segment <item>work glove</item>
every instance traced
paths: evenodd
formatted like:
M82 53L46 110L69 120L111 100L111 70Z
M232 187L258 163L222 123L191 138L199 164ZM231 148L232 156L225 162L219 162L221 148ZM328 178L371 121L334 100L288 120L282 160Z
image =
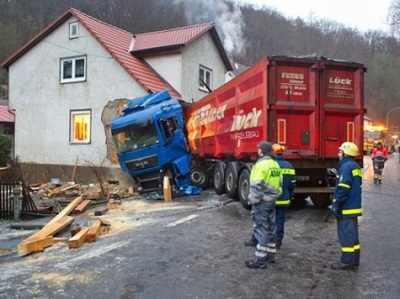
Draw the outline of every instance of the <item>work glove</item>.
M338 219L340 219L342 217L341 214L341 210L336 206L338 205L332 205L332 214Z

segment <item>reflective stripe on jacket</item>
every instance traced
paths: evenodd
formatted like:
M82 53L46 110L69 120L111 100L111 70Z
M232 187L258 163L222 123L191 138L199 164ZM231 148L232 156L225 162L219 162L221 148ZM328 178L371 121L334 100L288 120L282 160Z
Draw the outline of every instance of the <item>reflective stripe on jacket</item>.
M290 162L286 161L282 155L277 155L277 161L281 169L283 177L282 192L282 193L278 198L276 202L276 207L287 207L290 205L293 194L294 189L296 185L295 172L295 170Z
M282 173L279 165L276 160L269 155L265 155L257 160L257 161L252 168L249 181L250 181L249 196L248 198L251 204L256 204L263 200L263 201L276 203L275 202L278 197L282 192Z
M334 197L332 205L340 212L343 217L354 217L362 215L361 201L362 185L362 172L359 165L353 158L349 157L344 157L340 162L334 195Z

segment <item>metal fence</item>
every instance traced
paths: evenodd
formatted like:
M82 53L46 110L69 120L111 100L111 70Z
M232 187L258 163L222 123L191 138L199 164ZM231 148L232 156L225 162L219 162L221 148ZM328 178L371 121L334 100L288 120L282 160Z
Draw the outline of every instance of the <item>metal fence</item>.
M23 184L21 191L14 195L14 188L21 188L21 182L0 182L0 220L15 220L15 208L17 208L19 213L28 212L37 212L37 208L35 204L30 195L28 188ZM18 196L21 201L19 204L19 207L15 207L14 196Z
M0 182L0 219L5 220L13 220L14 218L14 203L13 192L14 188L19 186L19 182Z

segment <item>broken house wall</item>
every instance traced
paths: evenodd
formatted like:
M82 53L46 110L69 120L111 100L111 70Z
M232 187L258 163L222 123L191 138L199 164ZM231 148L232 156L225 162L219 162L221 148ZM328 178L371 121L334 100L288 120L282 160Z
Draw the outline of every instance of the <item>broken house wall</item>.
M100 45L82 25L79 29L79 38L69 39L68 24L75 19L71 18L61 25L11 65L9 69L10 92L9 101L10 109L15 109L15 154L20 163L32 165L58 165L73 166L78 158L78 166L96 165L112 166L107 157L106 139L101 117L104 107L110 99L123 98L134 98L147 94L106 51ZM70 111L83 109L90 109L92 115L91 122L91 134L90 143L84 144L70 143ZM86 55L87 63L87 81L65 84L60 84L60 58L74 57L78 55Z

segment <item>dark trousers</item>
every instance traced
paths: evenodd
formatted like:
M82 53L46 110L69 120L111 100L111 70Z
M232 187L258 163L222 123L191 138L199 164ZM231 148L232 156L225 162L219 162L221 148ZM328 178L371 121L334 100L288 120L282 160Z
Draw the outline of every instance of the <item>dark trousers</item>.
M358 230L358 217L343 217L338 219L337 220L337 230L339 241L341 245L341 262L346 264L353 265L359 265L360 259L360 246Z
M276 207L276 243L277 247L280 247L282 245L282 241L284 237L284 232L285 218L286 208L284 207Z

